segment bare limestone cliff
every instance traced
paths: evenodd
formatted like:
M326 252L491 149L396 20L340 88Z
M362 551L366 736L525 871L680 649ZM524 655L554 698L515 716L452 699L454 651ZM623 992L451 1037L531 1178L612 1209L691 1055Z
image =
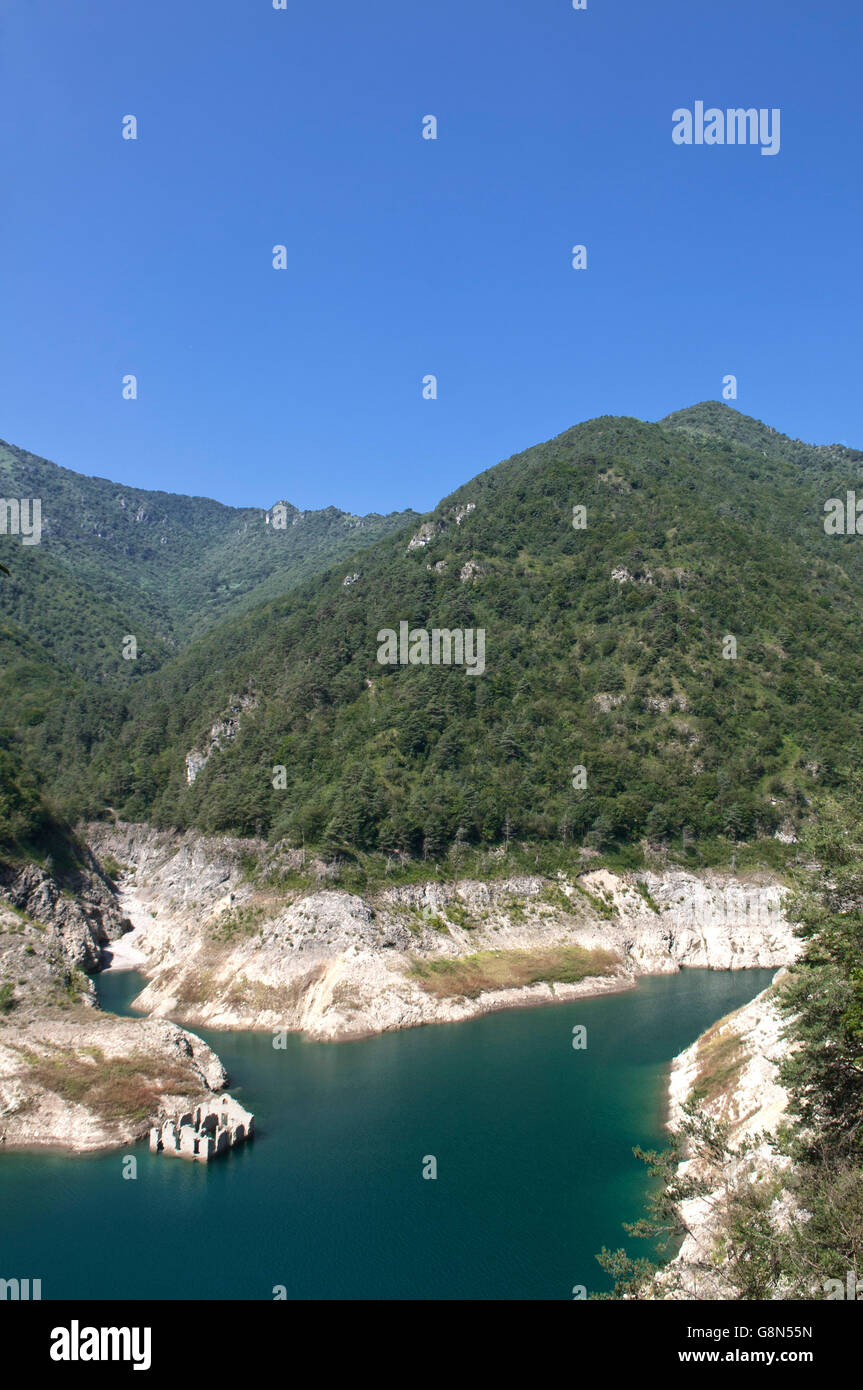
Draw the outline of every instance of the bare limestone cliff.
M680 1213L688 1232L677 1255L654 1280L654 1296L665 1299L721 1300L735 1297L724 1266L726 1248L720 1225L725 1194L741 1181L762 1180L780 1172L787 1162L767 1143L767 1136L775 1133L785 1111L788 1097L776 1076L786 1045L783 1036L783 1022L776 1010L773 985L743 1007L716 1023L673 1061L669 1086L669 1128L677 1129L683 1121L683 1106L694 1096L702 1113L729 1124L730 1161L712 1169L698 1153L682 1162L679 1172L706 1177L707 1194L682 1203ZM775 1210L781 1224L788 1214Z
M97 969L105 946L131 929L131 925L121 912L115 894L90 853L85 864L72 866L59 876L33 862L0 864L0 899L24 916L50 926L63 959L67 966L89 971Z
M312 890L284 891L257 888L245 872L253 859L267 883L269 871L296 867L296 852L254 841L98 823L87 828L91 857L64 877L29 863L0 869L0 1145L53 1144L81 1150L132 1141L167 1114L183 1112L227 1082L216 1053L173 1020L217 1027L304 1031L317 1039L346 1039L426 1023L461 1019L492 1010L566 1000L587 994L632 988L640 975L690 968L778 967L794 958L796 948L776 884L672 871L628 880L601 870L551 881L529 874L386 887L366 899L328 885L326 865ZM138 964L149 983L135 1002L147 1018L117 1018L98 1010L90 974L105 964ZM119 862L118 888L99 864Z
M145 825L95 825L85 829L96 855L112 855L123 867L118 903L135 928L121 946L135 950L149 982L135 1004L147 1013L215 1027L301 1030L318 1039L344 1039L431 1022L462 1019L494 1009L564 1000L588 993L632 988L639 975L677 971L682 966L723 969L781 966L794 958L796 944L782 912L780 887L713 875L702 878L680 871L641 875L637 885L601 869L571 882L521 874L488 881L431 882L384 889L367 899L325 886L296 894L257 890L244 876L244 863L274 854L261 842L153 830Z
M151 1120L168 1109L187 1108L197 1098L223 1086L227 1080L218 1058L204 1042L166 1019L122 1019L99 1011L88 970L97 968L104 948L129 928L108 884L92 864L59 878L31 863L5 866L0 877L0 1146L54 1145L82 1151L127 1142L146 1134Z

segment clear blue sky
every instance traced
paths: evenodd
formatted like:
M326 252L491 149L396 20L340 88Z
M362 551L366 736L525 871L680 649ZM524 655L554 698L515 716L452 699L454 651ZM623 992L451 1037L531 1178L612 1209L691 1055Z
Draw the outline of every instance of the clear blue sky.
M725 373L739 377L738 408L807 441L863 444L861 301L863 7L858 0L590 0L584 13L562 0L292 0L282 12L265 0L0 0L2 150L0 436L69 467L124 482L263 506L282 496L305 508L333 504L357 511L426 508L478 471L585 418L610 412L652 419L705 398L719 398ZM782 108L781 153L765 158L756 147L677 147L671 141L672 111L702 98L708 105ZM123 374L139 376L139 400L121 400ZM588 245L588 270L570 268L572 244ZM272 245L288 246L289 270L272 270ZM424 374L438 375L439 400L421 399ZM120 139L125 114L139 119L138 142ZM438 141L421 139L423 115L439 118Z

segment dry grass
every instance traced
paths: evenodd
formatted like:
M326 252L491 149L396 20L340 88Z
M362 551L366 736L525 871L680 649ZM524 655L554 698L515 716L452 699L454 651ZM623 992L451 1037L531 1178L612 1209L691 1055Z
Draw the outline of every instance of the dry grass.
M250 980L243 976L233 983L225 996L225 1002L235 1007L253 1012L265 1012L288 1013L299 1005L309 990L323 978L327 970L326 962L321 962L302 975L278 986L272 986L258 980Z
M201 1084L192 1068L179 1062L159 1061L139 1052L124 1057L106 1058L97 1047L88 1049L89 1061L70 1048L54 1047L46 1054L21 1046L18 1050L26 1061L29 1078L44 1088L72 1103L79 1103L108 1121L126 1119L143 1120L159 1110L162 1092L191 1094L200 1090Z
M463 957L433 960L414 959L410 973L425 991L439 998L465 997L474 998L487 991L524 987L536 983L576 983L588 977L604 977L613 975L621 964L619 957L611 952L599 949L590 950L574 945L561 945L538 950L486 951Z
M191 1006L203 1004L212 998L218 987L215 981L215 970L199 969L188 972L174 987L172 991L179 1005Z
M692 1097L701 1102L712 1103L729 1094L735 1084L742 1066L748 1055L739 1035L731 1031L722 1032L723 1025L721 1020L701 1040L697 1051L698 1071L691 1090Z
M292 903L293 897L256 894L251 900L222 912L212 923L209 928L209 933L212 939L219 942L229 942L256 935L266 923L276 920Z

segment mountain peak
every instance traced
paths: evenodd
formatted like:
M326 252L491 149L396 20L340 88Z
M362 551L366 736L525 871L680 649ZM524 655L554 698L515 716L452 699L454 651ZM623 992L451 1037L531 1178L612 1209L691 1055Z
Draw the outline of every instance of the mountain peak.
M812 445L786 435L757 419L744 414L724 402L716 400L706 400L670 414L656 422L662 427L710 438L719 438L764 454L780 454L786 457L798 457L802 461L801 450L816 450L826 455L859 456L859 451L839 444Z

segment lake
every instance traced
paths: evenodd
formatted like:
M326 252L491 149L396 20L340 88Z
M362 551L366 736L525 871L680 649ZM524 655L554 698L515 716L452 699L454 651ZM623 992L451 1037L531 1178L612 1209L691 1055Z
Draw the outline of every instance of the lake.
M627 1241L620 1223L639 1217L650 1180L631 1147L662 1147L669 1061L708 1026L767 987L773 971L689 971L642 980L636 990L545 1007L499 1012L466 1022L420 1027L347 1044L318 1043L291 1034L286 1051L272 1048L272 1034L196 1031L215 1048L230 1074L232 1094L256 1114L256 1140L204 1167L150 1154L145 1143L89 1157L15 1151L0 1155L0 1276L41 1278L43 1299L270 1299L281 1284L291 1299L570 1299L574 1284L599 1292L610 1286L594 1257L603 1245L646 1253L643 1242ZM96 977L103 1007L124 1013L146 980L133 971ZM579 1023L587 1028L587 1050L573 1050L572 1031ZM123 1157L137 1157L137 1179L123 1179ZM437 1178L422 1178L426 1157L437 1160Z

